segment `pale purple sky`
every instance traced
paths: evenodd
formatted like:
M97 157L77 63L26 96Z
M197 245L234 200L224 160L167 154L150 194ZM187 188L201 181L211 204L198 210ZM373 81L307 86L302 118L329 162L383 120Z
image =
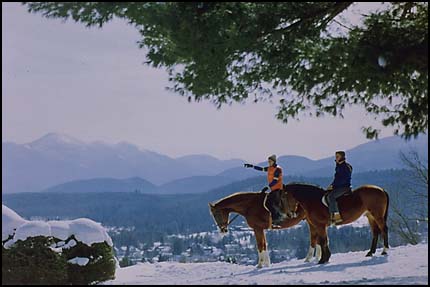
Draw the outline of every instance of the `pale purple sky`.
M188 103L185 98L166 91L165 87L169 85L166 71L143 66L144 50L138 48L136 42L140 37L136 29L119 20L112 21L102 28L88 28L72 21L63 22L58 19L47 19L38 14L29 14L23 5L15 3L2 3L2 140L22 143L31 141L51 132L59 132L88 142L99 140L111 143L127 141L145 149L156 151L174 157L188 154L207 153L222 159L239 158L251 161L261 161L274 152L279 155L294 154L316 159L332 155L336 149L347 149L368 141L361 130L362 126L373 125L381 129L380 124L360 108L347 108L344 119L328 117L316 119L303 116L300 121L292 121L286 125L275 119L277 103L237 104L218 110L210 103ZM392 129L382 129L381 137L392 135Z

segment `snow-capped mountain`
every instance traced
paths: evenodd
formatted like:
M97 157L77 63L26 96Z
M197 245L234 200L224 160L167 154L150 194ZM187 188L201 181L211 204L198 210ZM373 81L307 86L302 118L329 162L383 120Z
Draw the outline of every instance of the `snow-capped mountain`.
M28 148L36 149L41 150L45 150L54 148L54 149L60 146L64 146L83 147L85 146L85 143L79 140L67 135L59 133L48 133L40 138L28 144Z
M2 144L2 193L8 193L38 191L71 181L98 178L105 178L124 179L132 177L139 177L156 185L163 185L176 180L178 184L182 184L187 192L193 187L197 187L204 175L214 182L227 183L263 174L251 169L244 169L240 159L220 160L212 156L202 154L185 156L174 158L155 152L142 149L132 144L125 142L114 144L108 144L101 142L86 143L63 134L50 133L35 141L25 144L19 144L8 142ZM402 163L399 156L400 151L416 150L424 160L428 158L428 140L427 135L422 135L415 139L406 141L398 137L389 137L363 144L347 151L348 161L354 166L354 173L377 170L396 168L402 168ZM278 161L283 168L286 175L295 175L311 177L321 177L332 176L334 171L333 157L329 157L318 160L312 160L303 156L291 155L280 156Z
M229 168L241 165L243 161L238 159L228 160L220 160L208 155L195 155L177 158L177 159L151 151L142 149L130 143L122 142L115 144L108 144L101 142L86 143L63 134L51 133L27 144L18 144L10 142L2 142L2 193L8 193L38 191L45 189L57 184L61 184L69 181L96 178L114 178L123 179L133 177L140 177L157 185L166 183L170 181L193 176L208 176L217 174Z

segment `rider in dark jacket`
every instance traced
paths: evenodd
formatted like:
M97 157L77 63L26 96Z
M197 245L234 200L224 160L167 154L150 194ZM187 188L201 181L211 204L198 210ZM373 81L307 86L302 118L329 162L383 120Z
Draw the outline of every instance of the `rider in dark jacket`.
M334 189L345 187L350 187L351 185L352 166L344 160L345 161L339 162L341 163L336 163L335 174L334 180L333 181L331 185Z
M337 224L342 222L337 203L337 199L351 189L351 184L352 166L344 160L346 160L345 151L337 151L335 155L336 155L336 166L334 179L331 185L327 189L329 193L327 197L328 201L329 209L331 216L331 224Z

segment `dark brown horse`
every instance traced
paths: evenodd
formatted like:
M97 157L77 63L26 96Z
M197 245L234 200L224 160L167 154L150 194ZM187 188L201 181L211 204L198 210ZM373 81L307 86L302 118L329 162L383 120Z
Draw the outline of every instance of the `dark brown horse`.
M339 210L343 221L340 225L351 223L359 218L364 213L368 218L373 236L371 247L366 256L371 256L375 253L379 234L383 239L385 244L381 255L386 255L388 247L388 237L387 218L389 202L388 194L380 187L373 185L365 185L356 189L349 195L344 195L338 199ZM321 201L324 194L325 190L317 186L306 184L299 184L293 183L285 185L282 200L288 202L287 207L292 206L298 203L305 210L305 216L309 226L311 237L311 242L317 242L321 247L322 255L319 264L328 262L331 254L328 246L327 229L329 222L329 213L328 209Z
M266 194L253 192L240 192L228 196L220 200L213 204L209 203L211 213L221 233L225 233L229 230L227 228L229 224L229 214L232 212L237 213L245 217L246 220L249 227L253 229L256 239L259 259L257 267L270 266L270 260L267 251L267 244L265 234L265 229L271 229L272 221L269 210L264 205L266 197ZM285 219L281 225L281 228L287 228L295 225L304 219L304 211L300 206L296 205L294 206L284 206L284 208L288 213L289 218Z

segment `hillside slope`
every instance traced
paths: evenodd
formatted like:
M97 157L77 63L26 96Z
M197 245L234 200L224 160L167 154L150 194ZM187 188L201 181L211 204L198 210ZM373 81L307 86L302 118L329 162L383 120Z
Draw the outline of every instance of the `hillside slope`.
M415 246L402 246L390 249L388 256L380 256L381 249L376 250L378 255L371 258L365 257L364 251L335 254L331 257L330 262L324 265L319 265L314 262L307 263L297 259L274 264L269 268L257 269L253 266L246 266L222 262L204 263L185 263L163 262L154 264L144 263L129 267L117 269L115 279L104 284L169 284L188 285L197 284L201 285L212 284L220 285L235 284L251 285L262 284L370 284L428 284L428 244L420 244Z

